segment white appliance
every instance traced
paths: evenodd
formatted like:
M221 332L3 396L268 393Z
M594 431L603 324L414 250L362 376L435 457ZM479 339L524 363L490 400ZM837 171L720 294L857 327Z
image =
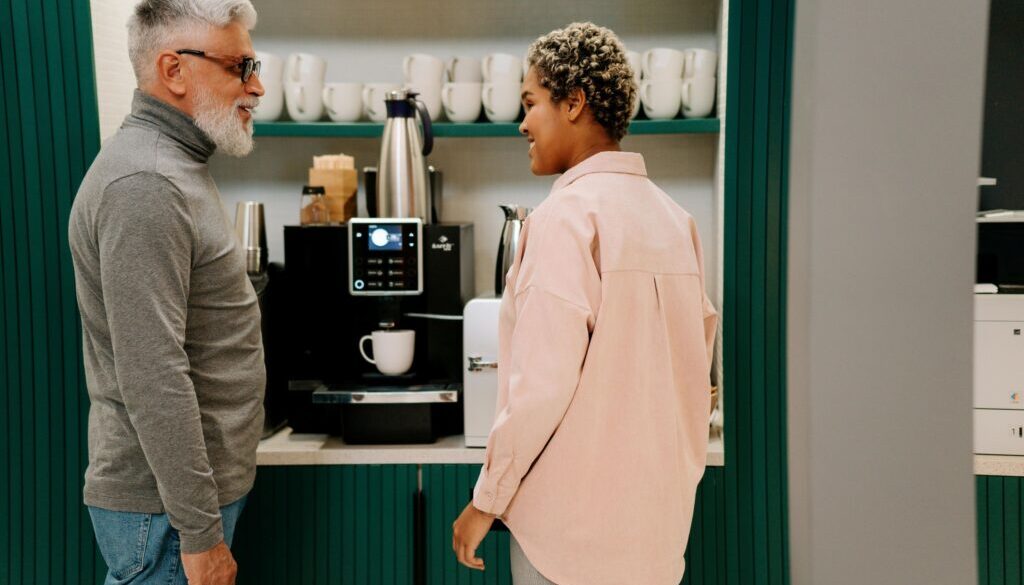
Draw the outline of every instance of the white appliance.
M1024 455L1024 367L1024 294L975 294L974 373L974 449L977 454Z
M498 355L498 324L501 299L492 297L479 297L468 302L464 309L463 322L463 371L464 426L466 447L485 447L491 430L496 412L498 385L497 361Z

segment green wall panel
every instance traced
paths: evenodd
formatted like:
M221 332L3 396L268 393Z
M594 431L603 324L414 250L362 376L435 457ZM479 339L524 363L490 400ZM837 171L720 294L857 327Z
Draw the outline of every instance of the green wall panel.
M789 582L788 558L785 372L786 178L793 0L730 0L725 134L724 299L722 310L726 465L724 469L725 494L720 513L724 514L725 582L731 585L764 584L781 585Z
M66 227L72 199L88 163L94 158L99 146L89 7L87 0L10 0L0 3L0 317L0 377L5 391L0 399L3 440L0 453L0 584L92 582L105 571L92 538L91 527L80 496L85 463L85 420L87 404L80 363L80 337Z

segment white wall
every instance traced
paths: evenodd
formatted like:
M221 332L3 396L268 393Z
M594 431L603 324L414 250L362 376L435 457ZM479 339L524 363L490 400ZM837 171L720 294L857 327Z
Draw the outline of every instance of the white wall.
M123 119L130 111L132 97L136 82L127 53L127 37L126 24L135 4L135 0L90 0L91 11L100 124L100 133L103 140L111 136L119 127Z
M791 565L793 585L899 584L958 585L977 582L972 463L972 289L984 65L987 6L986 1L821 0L796 3L796 15L789 190L788 404Z
M525 139L510 138L494 139L443 138L435 141L435 149L429 160L444 172L443 221L470 221L474 223L476 254L475 270L478 295L493 290L494 264L503 216L498 203L513 203L536 206L547 196L554 177L533 177L530 172ZM267 213L268 243L271 261L283 261L283 225L297 223L301 189L314 154L344 152L356 156L357 166L376 164L381 142L377 139L260 138L255 152L246 159L232 159L218 155L213 158L212 168L230 217L234 217L234 207L238 201L255 200L263 202ZM708 280L709 289L713 289L716 262L714 221L715 203L711 195L717 140L717 135L649 136L627 137L622 147L644 153L650 176L697 219L705 244L706 263L712 273Z
M616 0L558 3L541 0L524 0L516 3L463 0L439 2L400 2L386 5L298 0L287 3L255 0L261 21L253 33L254 48L284 56L294 51L312 52L328 59L327 81L400 82L402 57L415 51L446 58L460 54L479 57L495 51L522 55L535 37L576 20L590 20L614 29L630 49L641 51L657 46L717 48L719 3L713 0L643 0L629 3ZM430 162L445 172L444 220L475 222L477 293L493 290L494 259L503 218L497 204L508 202L537 206L547 194L554 179L531 176L524 139L458 139L437 139ZM259 137L257 151L244 161L216 156L211 167L231 216L238 200L259 200L266 204L271 261L283 260L282 225L297 222L298 198L313 155L342 152L356 156L357 167L377 165L379 139L319 139ZM717 136L628 136L622 146L645 154L651 177L696 218L706 245L709 293L717 299L717 206L713 192Z
M552 4L546 0L526 0L515 3L471 0L447 0L439 3L401 2L386 4L297 0L290 2L254 0L260 22L252 34L255 48L284 56L297 50L322 55L328 60L327 81L401 81L401 59L412 52L425 52L445 58L457 55L481 56L495 51L522 54L535 37L575 20L591 20L614 29L630 49L641 51L657 46L717 48L719 3L713 0L641 0L637 1L601 0ZM438 140L430 162L445 171L444 220L475 222L477 292L482 294L493 288L493 265L502 220L497 204L507 202L537 206L547 194L554 178L534 178L529 172L525 143L520 139L444 139ZM298 197L313 155L342 152L356 156L358 167L375 165L380 153L378 139L262 138L252 156L241 160L215 155L211 167L231 218L237 201L260 200L266 205L271 261L283 261L283 225L297 222ZM622 146L645 154L651 177L696 218L704 239L709 293L718 299L718 212L713 189L718 136L628 136ZM135 83L127 56L125 25L136 0L93 0L93 14L102 136L112 135L128 111Z

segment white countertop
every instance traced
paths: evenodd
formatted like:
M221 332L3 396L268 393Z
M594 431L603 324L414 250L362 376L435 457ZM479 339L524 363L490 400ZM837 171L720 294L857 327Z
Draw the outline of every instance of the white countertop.
M319 434L295 434L288 426L271 436L261 441L257 450L257 464L265 466L276 465L354 465L377 464L483 464L485 449L466 447L462 435L441 438L433 444L409 445L348 445L338 437ZM723 440L719 437L710 439L707 466L724 466Z
M974 474L986 476L1009 476L1024 477L1024 456L996 455L974 455Z

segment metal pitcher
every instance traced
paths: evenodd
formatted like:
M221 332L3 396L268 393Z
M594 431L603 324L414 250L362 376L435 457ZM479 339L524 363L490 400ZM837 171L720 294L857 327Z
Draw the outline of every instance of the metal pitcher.
M433 142L431 120L424 103L416 98L418 94L410 90L389 91L385 99L387 114L382 140L381 152L377 177L375 217L419 218L425 223L432 223L430 188L426 159L432 150ZM422 123L422 136L416 119L418 115Z
M501 296L505 287L505 278L514 261L525 219L532 210L531 208L515 205L499 205L505 215L505 221L502 229L497 256L495 274L495 296Z

